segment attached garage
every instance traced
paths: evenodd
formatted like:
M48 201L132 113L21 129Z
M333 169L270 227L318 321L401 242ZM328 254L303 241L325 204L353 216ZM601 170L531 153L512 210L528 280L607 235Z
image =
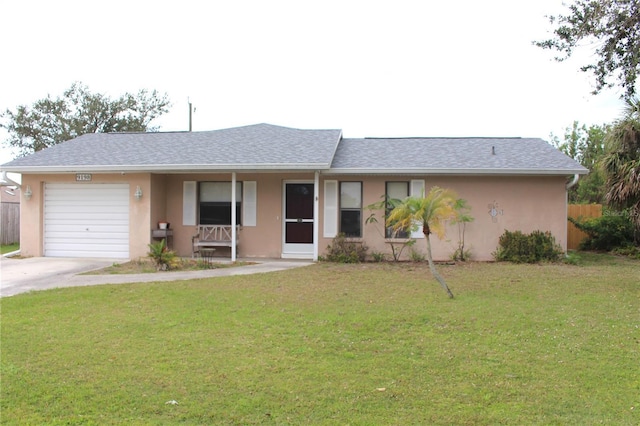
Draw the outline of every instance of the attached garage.
M88 257L129 258L129 184L123 184L46 183L44 189L44 255L50 257Z

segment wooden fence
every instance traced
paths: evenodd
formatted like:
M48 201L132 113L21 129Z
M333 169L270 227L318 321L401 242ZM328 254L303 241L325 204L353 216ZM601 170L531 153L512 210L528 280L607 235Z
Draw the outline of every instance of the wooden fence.
M20 203L5 203L0 203L0 244L4 245L19 242L20 238Z
M602 217L602 205L598 204L572 204L568 206L568 217L576 219L580 217L585 218L598 217ZM570 222L568 222L567 234L567 249L574 250L578 248L580 243L587 235L583 232L579 230Z

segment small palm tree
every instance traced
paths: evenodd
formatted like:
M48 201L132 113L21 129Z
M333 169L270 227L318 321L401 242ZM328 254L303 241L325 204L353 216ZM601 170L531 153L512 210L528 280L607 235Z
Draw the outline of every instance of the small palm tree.
M640 100L636 98L627 101L627 106L624 117L615 124L605 138L606 150L601 165L606 177L606 200L610 205L620 208L629 208L634 226L636 242L640 242Z
M408 197L393 209L387 218L387 226L392 226L394 230L401 229L414 229L421 224L427 245L427 258L430 270L432 274L445 290L450 298L455 297L442 277L437 271L433 262L431 246L430 235L434 232L441 240L445 234L445 222L456 217L456 206L457 196L453 191L433 186L426 196L418 197Z
M147 244L150 250L148 253L149 256L154 262L158 271L165 271L176 267L179 261L175 252L167 249L166 245L166 241L167 240L163 239L158 242Z
M464 261L468 260L468 250L465 250L465 238L466 224L471 222L475 219L470 214L471 208L465 199L460 198L456 200L455 211L456 209L456 214L450 223L458 226L458 249L454 252L453 259L456 260Z

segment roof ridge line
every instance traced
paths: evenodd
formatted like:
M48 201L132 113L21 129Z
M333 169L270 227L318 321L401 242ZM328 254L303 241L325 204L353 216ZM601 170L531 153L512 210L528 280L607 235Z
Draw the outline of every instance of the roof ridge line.
M417 136L413 137L365 137L361 139L390 139L394 140L399 139L397 140L406 139L522 139L522 137L518 136L491 137L451 137L423 136ZM345 138L348 139L350 138Z

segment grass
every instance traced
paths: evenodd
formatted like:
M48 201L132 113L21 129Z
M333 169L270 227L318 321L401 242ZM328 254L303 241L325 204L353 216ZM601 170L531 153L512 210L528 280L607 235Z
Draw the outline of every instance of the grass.
M13 244L0 245L0 254L3 254L12 252L20 249L19 243L11 243Z
M640 262L606 255L587 255L576 265L557 264L525 265L478 263L439 266L457 298L450 300L428 273L427 265L382 263L347 265L323 263L282 272L187 281L59 289L2 298L1 393L2 424L164 424L390 425L601 424L634 425L640 424Z

